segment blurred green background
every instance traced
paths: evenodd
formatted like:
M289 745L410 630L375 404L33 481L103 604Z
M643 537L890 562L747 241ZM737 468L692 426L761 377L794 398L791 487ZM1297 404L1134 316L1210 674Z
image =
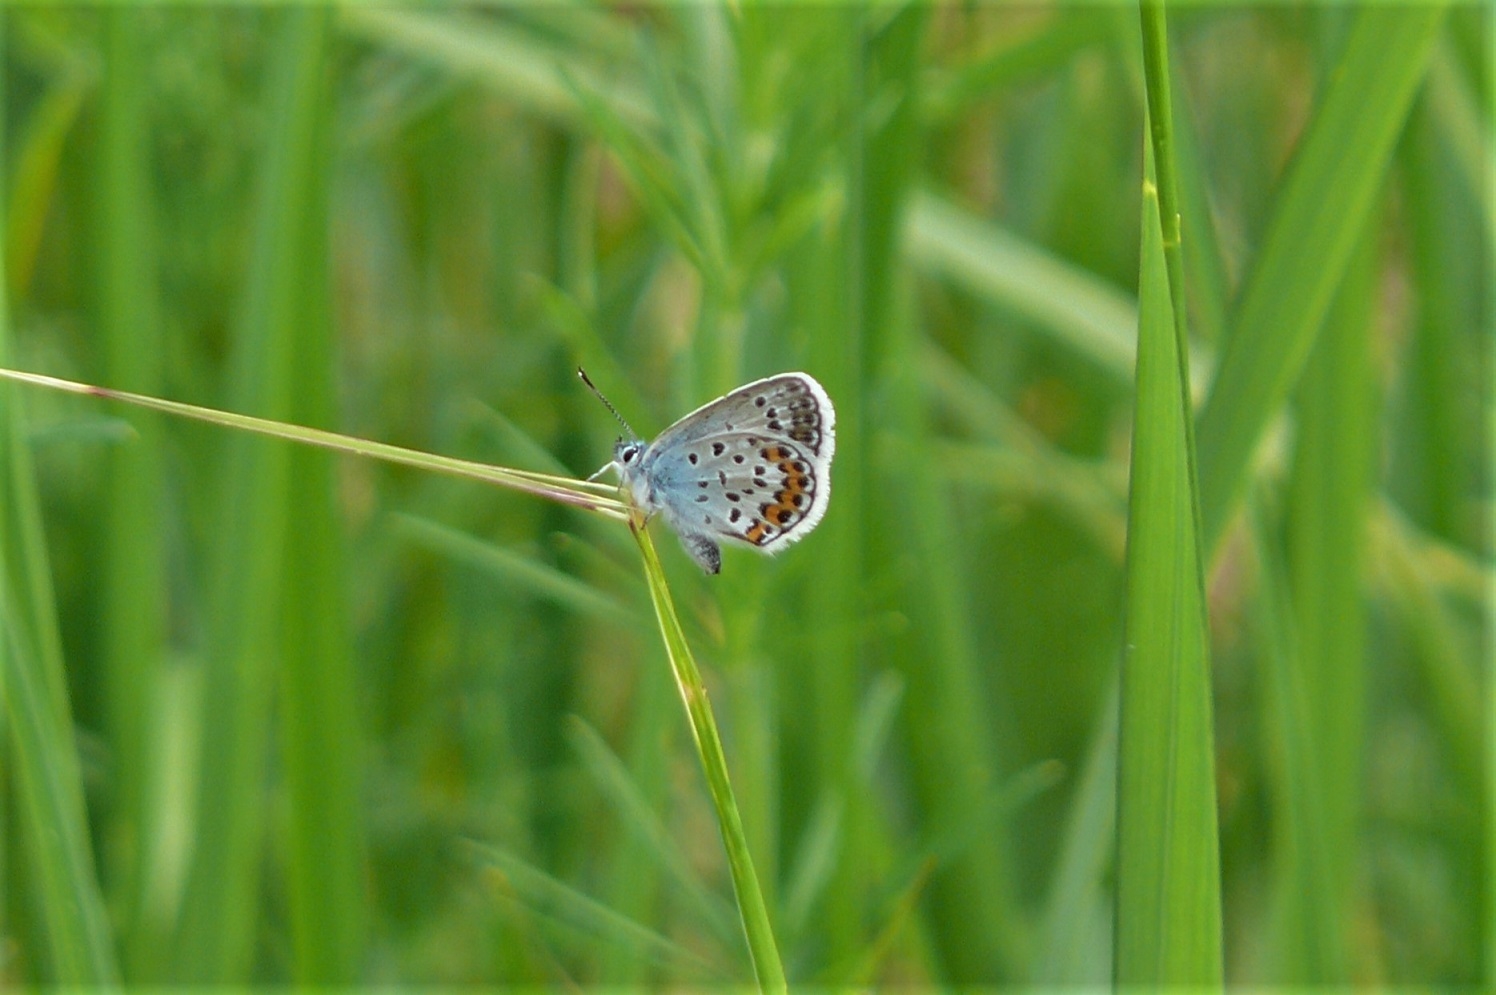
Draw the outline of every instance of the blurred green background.
M6 5L4 30L4 364L493 463L587 475L608 458L616 424L574 378L579 362L644 435L745 380L792 368L816 375L838 405L835 499L818 532L778 559L728 552L721 577L703 578L668 539L665 564L712 693L749 839L791 980L832 984L1105 984L1111 972L1115 741L1143 143L1137 11L1127 5L975 4L239 7ZM693 985L751 980L716 826L626 532L536 499L26 388L6 387L4 405L28 419L7 438L4 896L0 980ZM1409 105L1387 109L1391 155L1366 151L1376 194L1363 218L1322 217L1280 197L1360 10L1190 5L1170 21L1196 396L1203 400L1253 274L1312 278L1323 264L1311 239L1284 248L1273 232L1351 225L1356 241L1307 326L1340 329L1294 363L1215 549L1209 581L1225 971L1233 984L1475 984L1493 979L1492 770L1492 19L1489 5L1454 5L1432 30ZM1257 287L1295 314L1297 284ZM1356 132L1332 150L1353 163L1365 151Z

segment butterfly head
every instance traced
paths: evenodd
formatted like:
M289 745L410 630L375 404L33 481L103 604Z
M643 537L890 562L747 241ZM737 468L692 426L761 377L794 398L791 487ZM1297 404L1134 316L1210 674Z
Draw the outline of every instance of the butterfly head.
M647 447L646 443L636 438L620 438L615 444L612 461L609 465L617 470L622 484L630 493L635 505L649 513L655 512L657 505L652 490L648 474L642 468Z
M642 456L645 446L640 440L620 437L615 444L614 451L614 460L621 473L631 468L636 467Z

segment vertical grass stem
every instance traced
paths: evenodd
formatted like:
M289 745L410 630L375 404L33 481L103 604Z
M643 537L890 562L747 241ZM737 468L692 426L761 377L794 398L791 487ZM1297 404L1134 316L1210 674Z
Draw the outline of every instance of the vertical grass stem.
M765 992L786 992L786 978L747 843L735 796L732 790L723 749L706 690L679 621L661 563L648 532L646 520L636 511L629 524L641 551L647 582L675 680L684 704L722 834L749 950L760 989Z

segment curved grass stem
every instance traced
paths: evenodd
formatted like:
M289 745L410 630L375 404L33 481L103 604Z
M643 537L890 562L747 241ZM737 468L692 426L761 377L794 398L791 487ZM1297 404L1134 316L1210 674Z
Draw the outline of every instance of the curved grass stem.
M741 919L760 990L766 992L786 992L787 982L731 785L723 749L706 690L683 632L663 570L642 514L635 511L629 522L641 552L650 593L676 683L687 712L691 732L699 754L725 846Z
M611 495L617 490L610 485L447 457L299 425L219 410L22 371L0 368L0 378L67 392L102 398L192 419L331 450L485 482L594 511L622 521L625 516L623 504Z

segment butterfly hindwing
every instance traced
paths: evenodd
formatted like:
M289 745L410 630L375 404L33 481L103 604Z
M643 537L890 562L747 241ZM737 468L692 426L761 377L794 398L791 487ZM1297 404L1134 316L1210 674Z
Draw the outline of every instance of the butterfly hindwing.
M810 530L823 514L829 483L815 472L815 462L794 442L748 433L737 432L708 436L646 456L645 469L653 483L653 497L678 532L700 532L774 552Z

